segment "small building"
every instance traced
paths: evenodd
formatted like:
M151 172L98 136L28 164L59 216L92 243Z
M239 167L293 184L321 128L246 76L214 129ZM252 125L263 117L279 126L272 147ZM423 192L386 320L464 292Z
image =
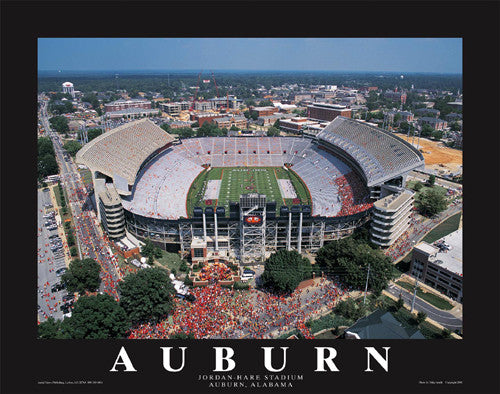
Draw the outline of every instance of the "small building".
M257 113L258 117L267 116L273 115L275 113L279 111L280 110L276 107L273 107L270 106L266 107L253 107L251 111Z
M225 115L223 114L219 114L211 112L205 112L203 113L196 113L191 115L190 117L191 121L196 122L198 122L199 127L200 127L205 123L213 123L214 119L225 117Z
M418 120L418 124L422 126L426 124L427 124L436 130L444 130L447 126L447 122L444 120L431 117L423 117Z
M243 116L225 116L227 117L218 118L214 119L214 123L216 124L218 128L225 128L229 129L232 125L240 129L243 129L247 127L247 119Z
M341 337L344 339L426 339L420 331L416 328L404 327L390 312L378 309L366 317L360 319L352 326L346 329Z
M183 102L164 103L160 103L159 106L162 111L169 115L173 116L177 116L182 112L180 111L185 111L189 110L190 106L190 103L186 101L181 101Z
M151 109L151 101L142 99L130 99L126 100L122 99L123 100L118 100L105 104L105 113L112 112L123 110L130 108L136 108Z
M388 98L394 101L401 102L399 103L405 104L406 102L407 97L406 93L402 92L394 91L387 91L384 93L384 97Z
M415 110L415 114L419 115L420 116L430 117L439 118L440 114L440 111L436 109L430 108L420 108Z
M431 245L426 242L421 242L415 246L413 250L410 268L410 274L427 285L432 287L449 297L461 303L463 298L462 291L463 267L462 245L463 233L462 229L460 229L442 238Z

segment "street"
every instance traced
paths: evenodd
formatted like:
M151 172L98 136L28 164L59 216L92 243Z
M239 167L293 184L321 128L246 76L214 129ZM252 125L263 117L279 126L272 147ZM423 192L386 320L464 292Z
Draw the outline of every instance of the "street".
M462 320L450 313L436 308L416 296L415 300L414 309L418 312L425 312L429 318L433 320L452 331L458 329L462 330ZM393 295L397 297L401 296L407 306L411 306L413 294L392 284L391 283L386 290Z
M56 158L60 169L61 183L68 195L68 201L74 220L76 237L80 253L79 257L84 258L88 257L97 261L101 266L101 284L100 291L112 295L116 300L118 297L116 289L117 283L121 277L116 259L113 255L107 239L101 230L95 214L89 207L87 200L88 195L75 165L63 148L60 136L51 130L48 120L47 107L47 102L44 102L41 111L42 115L41 120L47 133L53 142Z

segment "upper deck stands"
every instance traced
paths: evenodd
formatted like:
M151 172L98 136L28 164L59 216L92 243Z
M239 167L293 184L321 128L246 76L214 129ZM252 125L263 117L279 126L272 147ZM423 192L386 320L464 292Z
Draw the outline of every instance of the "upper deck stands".
M368 186L374 186L414 169L424 165L424 160L422 154L408 143L386 131L358 121L339 116L318 134L318 139L327 144L347 153L351 158L355 160L365 176Z
M143 119L134 122L128 123L101 135L84 146L77 154L76 159L77 163L84 164L93 171L98 171L112 178L119 177L126 180L129 185L133 185L137 174L144 161L152 154L156 151L164 147L169 143L173 141L173 137L168 134L162 129L147 119Z

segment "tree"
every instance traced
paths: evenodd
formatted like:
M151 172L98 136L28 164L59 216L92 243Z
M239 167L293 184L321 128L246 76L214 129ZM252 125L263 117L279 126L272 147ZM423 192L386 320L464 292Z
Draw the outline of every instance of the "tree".
M436 188L430 188L425 190L416 197L416 204L417 208L422 215L431 217L441 212L447 208L447 204L446 200L445 193L442 189Z
M366 309L363 304L357 303L354 299L350 298L349 299L341 301L338 303L335 309L335 313L344 317L355 321L363 317L366 313Z
M59 168L56 160L54 156L49 154L44 155L38 158L38 177L40 180L50 175L58 174Z
M439 141L443 136L444 132L441 130L436 130L431 134L433 135L431 135L433 139Z
M436 177L434 176L436 175L432 174L431 175L430 174L427 182L430 187L434 186Z
M395 309L399 311L400 309L404 307L404 301L401 296L401 294L395 304Z
M101 267L97 262L89 258L87 258L82 260L76 259L71 262L67 271L63 275L61 279L66 286L69 292L78 292L82 294L86 291L92 292L98 289L100 282L100 275Z
M67 118L63 116L55 116L51 118L50 117L49 122L56 132L61 133L66 133L69 131L69 127Z
M87 131L88 140L89 142L96 138L103 133L103 130L99 128L93 128L88 130Z
M272 107L274 106L272 101L270 100L264 100L259 103L259 106L264 107L270 106Z
M67 327L71 338L76 339L95 339L124 338L130 327L129 320L123 308L108 294L98 294L94 296L82 296L75 302L71 317L69 319Z
M264 271L261 277L263 285L270 288L274 291L280 293L290 293L294 291L300 282L311 277L312 269L310 261L302 256L296 251L279 250L278 252L272 254L266 261Z
M74 140L66 142L63 146L64 148L73 158L75 156L77 152L81 149L81 144L76 141L72 141Z
M416 319L417 325L419 325L425 321L427 317L427 314L425 312L419 311L417 314Z
M149 321L157 322L167 316L174 308L173 296L175 292L167 271L158 267L140 270L135 274L130 274L119 284L120 304L125 310L131 321L135 323Z
M243 113L246 118L249 119L251 116L251 112L249 110L245 110L247 111L243 111L245 112Z
M61 322L60 320L56 320L52 317L49 317L46 321L43 322L38 325L38 338L41 339L56 339L59 333Z
M258 113L255 111L251 111L250 114L250 118L254 120L255 122L258 118Z
M444 328L441 333L442 338L447 339L449 339L451 336L451 331L449 329L445 328Z
M247 100L246 99L245 103L247 107L254 106L256 106L256 104L255 100L251 99Z
M420 136L425 138L426 137L430 137L434 131L434 127L433 129L429 124L424 124L422 127Z
M456 120L455 122L451 122L449 126L450 126L451 131L460 131L461 128L460 125Z
M233 124L230 128L231 131L239 131L239 128L234 125Z
M267 136L279 136L281 131L273 126L272 126L268 129L267 134Z
M368 244L362 241L350 237L330 242L318 250L316 258L316 262L326 274L333 275L343 274L343 284L359 289L364 289L366 281L368 266L370 267L370 273L368 281L368 288L377 295L387 286L389 280L394 276L394 269L388 257L383 254L380 250L374 249Z
M278 119L274 122L273 127L279 130L280 126L280 119Z
M413 187L413 190L417 191L417 192L421 190L424 186L422 182L418 181L417 181Z
M171 132L171 128L169 124L167 123L165 123L160 126L164 131L166 131L167 133Z

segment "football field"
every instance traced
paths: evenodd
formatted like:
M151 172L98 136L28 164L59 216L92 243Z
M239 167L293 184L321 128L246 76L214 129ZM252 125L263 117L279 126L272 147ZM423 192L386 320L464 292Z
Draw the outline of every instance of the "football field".
M229 202L238 202L241 194L256 193L265 194L268 201L277 201L277 213L282 205L290 205L297 203L310 204L311 199L307 189L300 178L293 171L272 167L227 167L223 168L212 168L201 173L193 183L189 192L187 205L190 216L194 207L198 206L204 208L208 206L224 206L229 213ZM297 195L294 199L290 198L284 199L277 179L280 179L282 188L288 186L287 195Z

